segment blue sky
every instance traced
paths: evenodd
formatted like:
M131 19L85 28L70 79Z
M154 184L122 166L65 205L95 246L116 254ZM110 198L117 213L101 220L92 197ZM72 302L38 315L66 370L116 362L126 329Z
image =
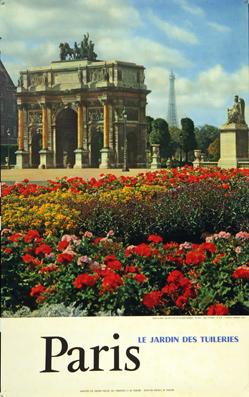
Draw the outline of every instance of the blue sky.
M82 39L84 33L89 32L91 38L95 43L95 49L101 59L114 59L135 62L146 66L146 85L152 91L148 98L147 114L156 117L167 118L168 96L168 77L171 69L175 72L176 78L177 113L179 118L188 116L192 118L196 125L210 124L218 126L226 121L226 108L232 105L234 95L237 94L245 99L247 104L246 120L249 124L249 97L248 44L247 37L248 31L247 6L243 0L72 0L5 0L5 5L0 6L0 28L2 60L16 83L18 72L31 66L44 66L59 58L58 44L62 41L74 42Z

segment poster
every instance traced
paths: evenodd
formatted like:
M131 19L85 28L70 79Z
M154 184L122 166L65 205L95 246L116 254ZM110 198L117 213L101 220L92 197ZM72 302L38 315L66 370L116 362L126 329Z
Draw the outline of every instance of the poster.
M153 256L157 250L171 250L172 246L163 247L157 232L136 251L121 249L118 258L106 258L102 251L98 262L98 246L90 235L80 235L80 239L69 232L72 218L57 218L62 202L59 197L49 208L51 214L45 218L51 231L40 243L41 231L36 235L32 216L24 197L16 208L7 198L2 223L11 225L12 232L3 232L4 259L12 265L19 254L17 264L30 266L33 282L25 292L30 309L21 307L18 316L7 310L1 321L1 397L40 397L120 396L229 397L246 397L249 392L249 358L247 289L248 273L248 232L231 238L229 231L222 231L217 240L209 241L202 251L192 245L194 255L187 252L190 248L184 239L177 244L180 252L166 261L175 263L164 275L164 284L158 283L158 275L145 266L156 266ZM11 183L27 178L38 183L64 176L97 177L107 169L96 168L104 164L109 155L105 148L105 135L88 157L90 168L71 168L76 160L82 165L86 160L85 153L77 152L76 141L82 139L88 121L106 126L96 130L96 134L108 127L111 117L128 134L127 163L133 176L137 173L129 132L133 127L127 96L121 98L126 105L127 123L122 108L119 113L95 110L95 103L87 117L77 108L79 100L66 88L75 83L79 91L86 82L93 91L117 83L125 90L146 86L150 93L143 94L142 110L146 105L146 116L168 119L170 97L173 101L176 127L181 127L180 120L189 116L198 127L208 124L218 127L225 123L228 108L234 111L233 96L238 94L240 120L248 122L248 2L203 0L130 0L126 2L105 0L53 1L7 0L0 3L1 61L16 85L19 96L36 98L35 93L60 84L61 62L66 69L79 56L85 58L70 78L63 76L64 94L70 99L62 106L70 110L73 135L64 135L62 140L56 133L56 117L52 123L55 102L49 103L46 115L43 111L46 101L39 96L39 114L32 119L37 128L19 118L18 127L24 124L23 143L17 156L17 164L28 168L10 169L10 153L6 151L7 165L3 163L2 180ZM215 289L210 283L206 297L191 306L199 287L193 267L194 262L205 270L204 262L217 266L224 263L222 245L227 246L226 254L232 269L228 285L225 277L221 280L222 288L231 288L231 278L238 288L232 289L237 301L229 300L230 308L221 293L212 295ZM63 294L65 317L55 310L53 315L42 316L42 302L48 298L52 308L54 295L62 290L53 290L57 279L52 273L62 265L71 269L68 273L72 279L61 278L60 282L79 299L80 293L88 304L86 314L77 315L67 294ZM174 303L169 291L169 276L177 269L182 291L181 299ZM138 66L136 75L128 71L111 75L108 68L116 61L132 62ZM15 139L17 131L2 124L6 113L1 111L1 132L6 146ZM97 55L101 68L87 77L83 63L95 61ZM103 311L96 307L90 287L97 288ZM119 309L118 291L126 285L124 305ZM78 265L85 269L87 264L91 270L89 278L80 277ZM26 115L36 113L38 100L30 101ZM120 144L120 170L125 164L125 145ZM175 75L175 92L169 97L170 89L169 76ZM112 243L113 233L110 227L101 237ZM180 148L176 156L181 166L186 157ZM46 153L46 146L58 149L51 159ZM54 241L49 240L60 226L65 238L59 233ZM7 308L8 291L3 286L3 301ZM123 225L133 222L131 214L127 213ZM48 203L37 203L35 213L44 205L44 214ZM114 313L112 296L104 300L110 291L118 308ZM44 119L51 121L45 138ZM241 190L246 209L246 184ZM240 221L246 229L247 213ZM153 286L148 283L149 275L156 280ZM141 139L136 147L137 153L144 143ZM13 288L12 300L20 298ZM238 269L231 264L231 257L238 263ZM230 190L227 179L221 187ZM142 243L134 234L134 245ZM28 187L23 196L32 197ZM25 287L27 275L24 271L22 281ZM146 172L146 163L137 157ZM67 139L67 149L60 143ZM144 208L151 201L144 198ZM185 266L192 265L192 274ZM120 176L119 172L114 168L112 173ZM131 299L135 308L126 303ZM115 202L115 193L109 201ZM69 52L63 53L66 44ZM108 265L112 271L105 273ZM26 223L25 232L20 228ZM27 226L33 225L29 233Z

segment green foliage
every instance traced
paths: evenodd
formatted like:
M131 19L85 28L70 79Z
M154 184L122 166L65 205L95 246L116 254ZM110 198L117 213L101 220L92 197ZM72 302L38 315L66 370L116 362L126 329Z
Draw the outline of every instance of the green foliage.
M154 119L150 116L146 116L147 130L147 147L148 151L150 148L150 134L152 130L152 123Z
M185 152L186 157L186 161L188 161L188 153L196 148L196 140L194 130L194 125L193 121L189 118L183 118L182 120L181 118L182 131L182 135L180 143L184 152Z
M154 120L153 120L151 124L152 129L149 137L150 141L150 144L160 144L160 155L162 158L166 158L170 156L171 153L170 148L170 136L167 122L163 119L159 118Z
M210 125L203 125L205 126L196 127L195 129L195 133L197 145L197 148L201 150L203 153L208 154L208 148L210 144L216 140L219 136L219 131L217 127Z
M167 240L172 240L181 241L188 240L193 241L199 239L202 233L207 232L213 233L220 230L237 231L242 227L246 230L249 230L249 189L248 182L241 179L235 183L229 192L217 185L216 183L204 181L198 184L192 184L176 188L165 192L155 193L154 197L149 201L132 198L125 203L102 203L94 199L80 208L79 226L82 231L87 230L91 230L97 235L112 229L117 237L130 244L143 241L147 235L155 232L160 234Z
M218 161L220 157L220 137L218 136L208 147L208 156L209 160L214 161Z

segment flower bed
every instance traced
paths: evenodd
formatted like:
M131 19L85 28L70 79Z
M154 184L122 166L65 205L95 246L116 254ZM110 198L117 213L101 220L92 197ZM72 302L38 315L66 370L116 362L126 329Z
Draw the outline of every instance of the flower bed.
M65 235L60 239L50 236L43 237L35 230L30 230L24 233L15 233L4 229L2 241L3 247L2 292L2 310L13 312L24 306L33 310L46 304L63 304L67 306L73 305L84 311L84 315L97 315L101 313L113 315L203 315L249 314L249 284L249 232L239 232L233 238L227 231L208 237L204 243L196 244L190 243L164 242L161 236L152 233L144 243L124 247L122 243L114 241L112 230L103 238L96 238L89 232L85 232L81 238L74 235Z
M249 231L249 170L243 170L195 169L185 168L181 170L164 170L144 174L140 174L136 177L123 177L117 178L112 175L104 176L98 180L94 178L87 182L80 178L64 178L56 182L50 181L48 186L39 186L25 182L11 186L3 186L3 227L10 228L17 231L24 232L31 228L36 229L42 234L60 236L64 233L73 233L79 235L86 230L90 230L97 235L101 235L113 229L117 238L127 243L135 243L142 242L150 233L159 233L164 239L181 241L185 240L198 241L203 233L213 233L223 230L235 233L241 229Z

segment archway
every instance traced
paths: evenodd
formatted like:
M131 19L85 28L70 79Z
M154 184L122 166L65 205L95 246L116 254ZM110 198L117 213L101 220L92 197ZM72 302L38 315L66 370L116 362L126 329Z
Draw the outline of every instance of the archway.
M75 160L75 155L74 151L77 147L77 114L72 108L68 108L63 110L57 115L56 122L56 167L73 167Z
M31 166L34 168L38 168L40 162L40 158L39 151L41 150L41 146L42 136L39 130L33 129L31 132Z
M91 132L91 167L96 168L98 168L101 160L101 153L100 151L103 147L103 133L101 128L99 127L92 127Z

